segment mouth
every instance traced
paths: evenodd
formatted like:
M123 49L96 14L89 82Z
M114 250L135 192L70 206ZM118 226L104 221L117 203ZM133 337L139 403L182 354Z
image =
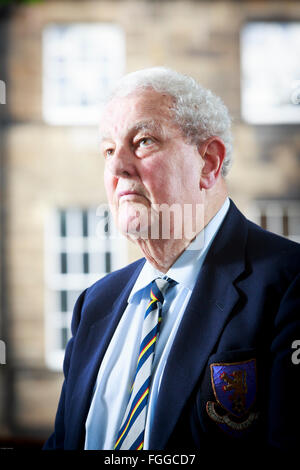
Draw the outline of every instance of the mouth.
M118 193L118 198L119 200L127 198L129 198L129 199L136 196L142 196L141 194L135 191L122 191Z

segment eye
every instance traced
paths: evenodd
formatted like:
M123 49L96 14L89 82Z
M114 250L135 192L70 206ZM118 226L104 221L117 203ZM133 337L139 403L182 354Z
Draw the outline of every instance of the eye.
M104 150L104 154L105 158L108 158L112 156L114 152L114 149L110 148L108 148Z
M153 143L153 139L149 138L150 137L146 137L142 139L138 142L138 145L141 147L146 147L152 144Z

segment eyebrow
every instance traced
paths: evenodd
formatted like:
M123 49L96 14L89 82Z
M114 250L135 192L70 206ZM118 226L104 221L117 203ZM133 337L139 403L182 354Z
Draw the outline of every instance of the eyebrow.
M131 128L127 129L127 134L131 134L134 130L136 132L145 131L149 131L154 132L162 136L163 132L161 125L156 121L151 119L150 120L146 120L140 121L133 125ZM108 134L100 134L100 144L104 141L108 141L112 140L112 137Z
M140 131L144 131L148 130L156 132L160 134L162 134L162 128L160 124L157 121L153 120L147 120L145 121L141 121L137 123L133 126L133 130Z

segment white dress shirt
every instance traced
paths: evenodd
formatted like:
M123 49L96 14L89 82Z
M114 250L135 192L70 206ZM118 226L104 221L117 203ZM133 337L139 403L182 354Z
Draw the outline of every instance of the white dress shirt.
M229 208L229 199L227 198L220 210L165 274L157 270L147 260L144 265L128 298L128 304L114 333L100 367L94 389L93 397L86 422L86 428L85 449L90 450L104 449L108 450L113 449L127 405L134 375L138 356L144 315L149 300L147 287L155 278L167 276L176 281L176 285L168 290L165 296L162 312L163 319L155 349L152 377L144 439L144 450L149 449L149 436L157 399L165 365L179 325L193 290L198 275L210 246Z

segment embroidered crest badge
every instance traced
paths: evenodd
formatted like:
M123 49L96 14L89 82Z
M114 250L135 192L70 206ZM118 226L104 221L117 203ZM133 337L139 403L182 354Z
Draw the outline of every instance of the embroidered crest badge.
M257 390L256 367L256 362L254 358L249 360L235 363L215 363L210 365L212 386L216 402L209 401L206 405L206 409L209 416L214 421L224 430L228 432L245 431L258 417L258 413L251 410L255 402Z

